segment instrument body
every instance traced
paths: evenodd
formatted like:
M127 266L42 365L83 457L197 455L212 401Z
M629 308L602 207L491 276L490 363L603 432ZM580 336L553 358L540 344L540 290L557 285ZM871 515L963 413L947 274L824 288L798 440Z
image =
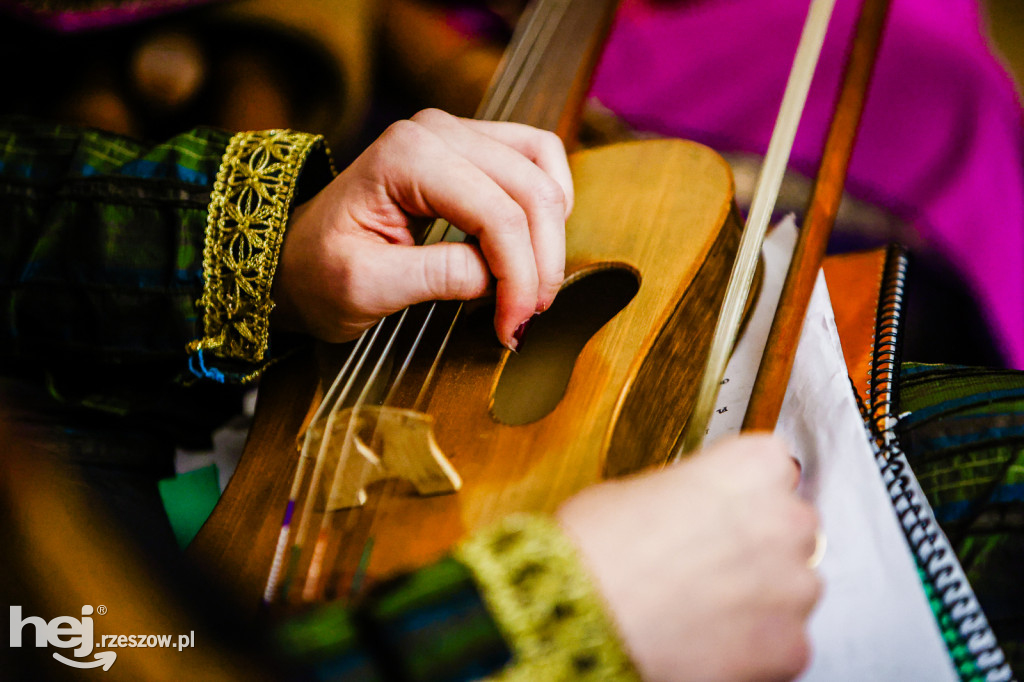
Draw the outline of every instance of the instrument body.
M472 314L459 321L427 395L425 411L434 418L436 440L463 479L463 488L457 493L426 498L415 494L410 484L387 481L370 486L367 506L337 513L328 549L326 597L346 595L354 575L364 570L371 580L435 559L468 532L515 511L551 512L571 494L603 479L669 460L690 407L741 228L733 201L733 179L725 161L704 146L677 140L650 140L579 152L571 158L578 199L567 227L566 287L589 275L615 268L633 274L640 284L631 301L588 340L580 352L562 398L550 413L526 424L508 425L494 418L493 394L509 358L487 324L474 323ZM237 586L244 600L255 604L267 577L298 456L297 439L321 391L322 369L310 354L283 362L267 371L245 455L218 506L189 551ZM310 551L304 551L297 565L308 565ZM557 304L540 319L560 314ZM530 330L524 343L539 343Z

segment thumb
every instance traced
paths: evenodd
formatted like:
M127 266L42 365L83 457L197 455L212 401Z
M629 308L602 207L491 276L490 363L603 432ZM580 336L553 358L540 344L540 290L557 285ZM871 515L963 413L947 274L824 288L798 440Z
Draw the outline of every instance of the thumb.
M380 303L393 312L417 303L435 300L468 300L482 297L492 291L492 276L482 255L477 247L469 244L444 242L425 246L383 245L374 259L377 264Z

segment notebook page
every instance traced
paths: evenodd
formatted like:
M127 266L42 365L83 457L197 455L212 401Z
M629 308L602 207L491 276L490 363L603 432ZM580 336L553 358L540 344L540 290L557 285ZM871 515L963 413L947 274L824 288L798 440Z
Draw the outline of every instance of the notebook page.
M828 546L819 570L826 587L809 624L814 657L802 680L959 680L921 587L913 560L877 468L850 385L823 276L819 273L776 433L787 440L803 467L802 493L817 505ZM739 431L796 236L794 220L788 216L766 239L764 249L765 277L759 302L730 362L705 443Z

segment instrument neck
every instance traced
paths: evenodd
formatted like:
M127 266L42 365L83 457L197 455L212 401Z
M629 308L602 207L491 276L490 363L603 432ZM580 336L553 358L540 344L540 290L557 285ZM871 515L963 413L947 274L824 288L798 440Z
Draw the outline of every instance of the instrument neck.
M520 20L511 41L477 112L477 119L513 121L556 132L568 147L574 146L580 113L619 0L538 0L529 6Z

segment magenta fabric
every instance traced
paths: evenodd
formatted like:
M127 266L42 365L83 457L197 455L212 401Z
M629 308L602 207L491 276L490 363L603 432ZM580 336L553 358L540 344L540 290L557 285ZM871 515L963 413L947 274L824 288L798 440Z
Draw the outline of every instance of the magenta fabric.
M1011 366L1024 370L1024 115L1012 81L990 50L983 35L979 8L974 0L894 0L851 167L848 189L859 197L883 205L911 223L926 243L957 268L978 300L1000 348ZM765 152L810 0L697 0L653 3L647 0L624 0L591 91L601 102L638 128L699 140L721 151ZM790 164L810 175L815 171L860 2L838 1Z
M105 5L99 2L95 7L76 9L60 9L60 3L43 4L28 2L24 0L0 0L0 14L7 13L43 27L60 33L76 33L103 29L135 23L190 7L210 3L218 0L112 0Z

